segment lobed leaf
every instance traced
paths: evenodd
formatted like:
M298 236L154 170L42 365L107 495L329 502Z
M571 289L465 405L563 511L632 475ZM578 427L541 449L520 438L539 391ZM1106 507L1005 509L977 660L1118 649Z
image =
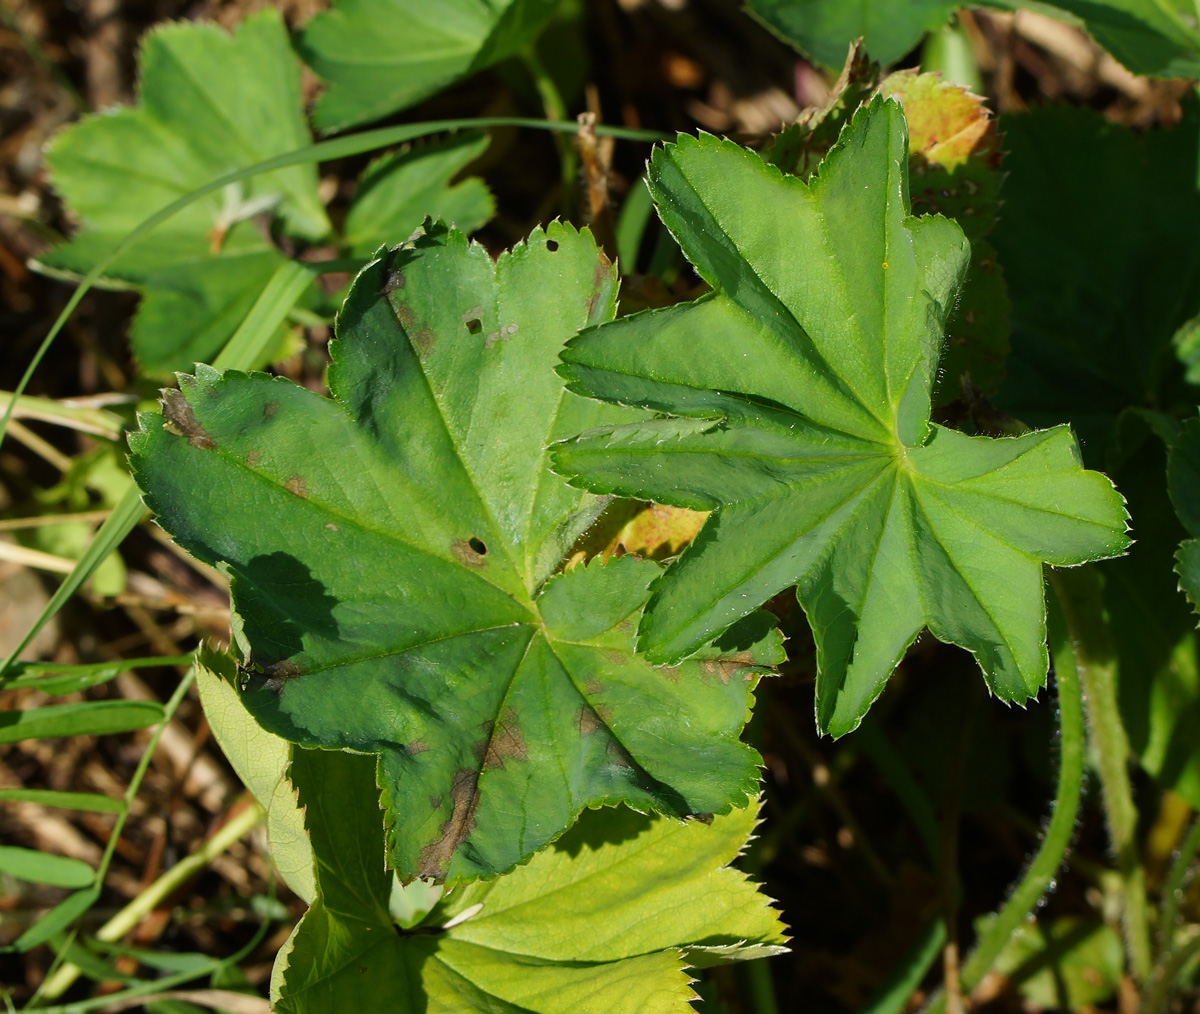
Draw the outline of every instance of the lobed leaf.
M344 243L355 256L370 256L382 245L408 239L427 217L440 218L469 234L484 224L495 214L492 197L483 181L474 177L452 184L452 179L487 150L488 140L485 134L466 133L378 158L369 165L362 176L344 225Z
M82 275L150 213L222 174L310 144L301 101L300 74L280 14L266 9L246 19L232 37L211 23L167 24L146 34L140 57L139 105L97 114L57 134L46 155L54 185L84 226L76 237L40 259L50 268ZM306 240L323 238L330 227L316 189L316 165L304 165L271 172L190 205L117 260L108 276L139 288L144 298L132 330L133 349L146 370L162 373L210 358L233 332L284 259L253 218L277 214L287 231Z
M314 120L323 131L337 131L402 110L439 91L456 80L517 53L534 40L554 12L558 0L441 0L435 6L422 0L335 0L330 9L313 17L302 30L297 45L306 62L329 85L316 104Z
M565 393L552 368L566 336L614 314L616 275L589 235L556 223L494 262L460 233L440 226L363 270L339 319L327 400L282 379L202 369L165 394L164 417L146 416L132 443L134 472L162 526L199 558L228 568L245 659L245 702L265 728L299 745L377 754L390 862L405 882L420 877L463 881L509 870L562 833L584 807L622 802L680 817L726 811L756 790L758 754L737 741L758 675L782 657L779 639L762 613L679 667L658 670L633 654L636 625L659 566L631 556L556 573L605 502L572 488L546 468L546 444L581 428L636 415Z
M1043 686L1048 666L1041 564L1071 565L1121 552L1128 543L1121 497L1104 476L1083 470L1074 438L1065 426L1004 440L967 436L929 423L930 395L948 310L970 256L962 231L947 219L909 217L906 129L899 104L878 97L856 114L810 184L785 176L729 141L686 137L655 152L648 177L661 216L712 291L694 302L638 315L586 331L567 345L560 371L574 392L666 413L668 417L594 429L555 448L554 468L586 488L714 512L696 540L657 584L640 626L639 646L653 662L676 662L778 591L794 583L817 640L817 725L836 736L854 729L921 628L974 653L993 692L1006 701L1022 702Z
M360 757L296 750L291 769L314 848L317 897L277 959L271 987L275 1010L294 1014L342 1011L348 1002L368 1011L481 1012L678 1011L694 998L684 967L781 953L785 939L777 914L744 874L729 868L755 825L756 807L736 810L705 825L644 817L626 809L588 811L563 838L509 875L452 892L415 927L397 927L393 878L384 868L373 807L375 793L369 760Z
M945 24L958 5L951 0L859 0L853 4L840 0L747 0L747 9L777 35L814 61L829 68L840 67L850 43L861 37L865 50L885 65L894 63L914 48L926 33Z
M1185 101L1183 122L1171 129L1148 131L1141 136L1088 110L1056 107L1010 117L1003 120L1009 175L1004 210L992 238L1005 271L1013 304L1013 350L997 404L1030 425L1044 426L1069 420L1079 434L1089 462L1101 463L1114 443L1118 417L1130 406L1170 406L1180 395L1181 371L1171 339L1200 311L1200 189L1197 184L1200 143L1200 102Z

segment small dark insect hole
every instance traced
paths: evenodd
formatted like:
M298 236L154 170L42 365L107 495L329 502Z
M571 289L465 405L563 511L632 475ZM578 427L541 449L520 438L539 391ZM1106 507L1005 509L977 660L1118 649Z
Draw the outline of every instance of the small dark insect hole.
M472 537L468 542L469 547L477 554L482 556L487 554L487 547L483 541L476 537Z
M465 326L470 334L475 335L480 333L482 329L481 319L473 318L465 322Z
M546 249L551 252L557 251L559 247L559 242L552 240L548 240L546 244Z

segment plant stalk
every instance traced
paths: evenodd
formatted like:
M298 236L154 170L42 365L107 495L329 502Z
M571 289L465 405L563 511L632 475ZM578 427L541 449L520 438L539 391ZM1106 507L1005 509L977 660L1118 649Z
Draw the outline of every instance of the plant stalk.
M1073 835L1075 820L1082 792L1084 752L1084 729L1079 667L1056 597L1051 597L1048 603L1048 627L1050 648L1058 695L1059 737L1059 766L1055 800L1041 846L1005 904L991 920L960 971L962 989L969 993L984 977L1004 947L1050 886L1063 861ZM925 1014L945 1014L947 997L943 991L936 996L925 1009Z
M1138 985L1145 982L1150 973L1152 964L1144 872L1137 843L1137 816L1128 769L1130 749L1120 715L1116 687L1117 662L1103 614L1099 578L1091 566L1052 572L1050 580L1060 604L1079 667L1081 683L1087 706L1088 729L1097 754L1104 808L1122 887L1122 924L1131 976Z

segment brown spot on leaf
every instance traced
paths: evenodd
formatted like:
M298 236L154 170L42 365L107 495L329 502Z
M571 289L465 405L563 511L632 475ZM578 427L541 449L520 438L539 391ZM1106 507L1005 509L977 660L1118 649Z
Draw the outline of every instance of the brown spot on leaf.
M263 409L263 418L269 421L273 419L278 412L280 406L278 401L270 401L265 403Z
M707 676L718 675L722 683L728 685L730 678L746 667L754 664L754 660L751 654L748 651L715 659L704 660L700 662L701 674Z
M406 279L404 273L398 269L394 268L389 270L381 290L381 294L389 294L395 291L404 289L406 285Z
M687 814L686 817L687 820L694 820L705 825L712 825L714 818L714 814L702 812Z
M456 849L475 830L474 814L478 804L477 772L464 768L455 772L451 789L451 815L441 826L438 838L423 848L418 857L415 874L416 878L431 878L444 881L451 860Z
M601 253L594 270L592 284L592 292L587 301L585 308L586 318L590 322L596 313L607 285L611 263L605 255Z
M281 695L287 683L302 676L306 670L295 662L286 659L275 662L265 663L253 663L243 672L248 680L253 677L258 686L277 695Z
M410 307L406 305L401 305L395 308L396 317L404 329L408 330L412 329L416 322L415 313Z
M610 706L603 703L598 702L593 705L594 709L601 720L606 724L610 724L612 711Z
M442 806L442 796L430 795L429 800L431 808L436 810Z
M200 425L196 419L192 407L182 392L176 389L163 390L162 404L165 421L164 428L175 435L186 437L189 445L199 449L214 449L217 445L210 435Z
M619 766L629 768L633 768L632 759L626 750L614 739L610 739L606 748L606 752L613 762Z
M402 747L409 756L416 755L427 751L428 747L423 739L418 738Z
M255 449L251 449L247 454L245 458L245 462L248 467L252 468L256 467L259 460L259 452Z
M433 331L427 326L416 331L412 335L412 343L418 354L423 354L429 351L433 344L435 337Z
M603 687L597 679L590 678L584 681L583 688L584 693L590 697L597 695L603 691Z
M668 680L673 683L678 683L681 675L679 666L663 666L658 671Z
M482 747L482 764L485 769L503 767L506 759L526 760L528 756L526 744L517 724L516 713L512 708L508 708L499 722L490 728L490 733Z
M604 652L606 660L615 665L622 665L627 660L625 654L617 650L608 650Z
M601 729L603 725L599 717L593 709L586 704L582 704L577 714L576 719L579 732L581 736L587 736Z
M489 350L499 341L508 342L512 335L516 333L519 329L519 325L514 323L500 327L498 330L489 333L485 339L485 349Z
M451 546L452 553L459 562L469 567L476 568L482 568L486 566L486 546L477 538L473 537L469 539L454 540ZM482 552L478 551L481 546Z
M284 487L287 491L298 497L305 499L310 495L304 478L299 475L292 475L285 482Z

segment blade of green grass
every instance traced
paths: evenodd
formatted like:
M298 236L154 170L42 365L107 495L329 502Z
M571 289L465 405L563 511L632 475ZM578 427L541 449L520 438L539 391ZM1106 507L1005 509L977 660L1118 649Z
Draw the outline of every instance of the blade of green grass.
M23 880L50 886L77 889L90 885L94 878L94 870L87 864L77 859L17 846L0 846L0 873L6 873Z
M100 889L99 885L92 886L75 892L48 912L16 940L7 950L19 952L27 951L47 941L61 932L89 909L99 897Z
M0 743L9 743L31 738L60 737L83 735L102 735L141 729L161 720L163 713L161 704L145 701L111 700L44 706L20 710L0 712Z
M100 794L17 788L0 789L0 802L28 802L51 807L96 812L120 813L125 809L124 801Z
M53 594L37 620L0 667L0 689L7 685L6 678L20 655L46 624L76 592L106 558L119 545L138 522L144 510L137 487L131 487L124 495L80 558L75 567Z
M64 666L47 663L19 663L15 668L20 674L4 685L6 689L30 687L51 695L64 694L78 691L109 681L122 672L146 668L188 665L191 661L191 655L144 658Z

